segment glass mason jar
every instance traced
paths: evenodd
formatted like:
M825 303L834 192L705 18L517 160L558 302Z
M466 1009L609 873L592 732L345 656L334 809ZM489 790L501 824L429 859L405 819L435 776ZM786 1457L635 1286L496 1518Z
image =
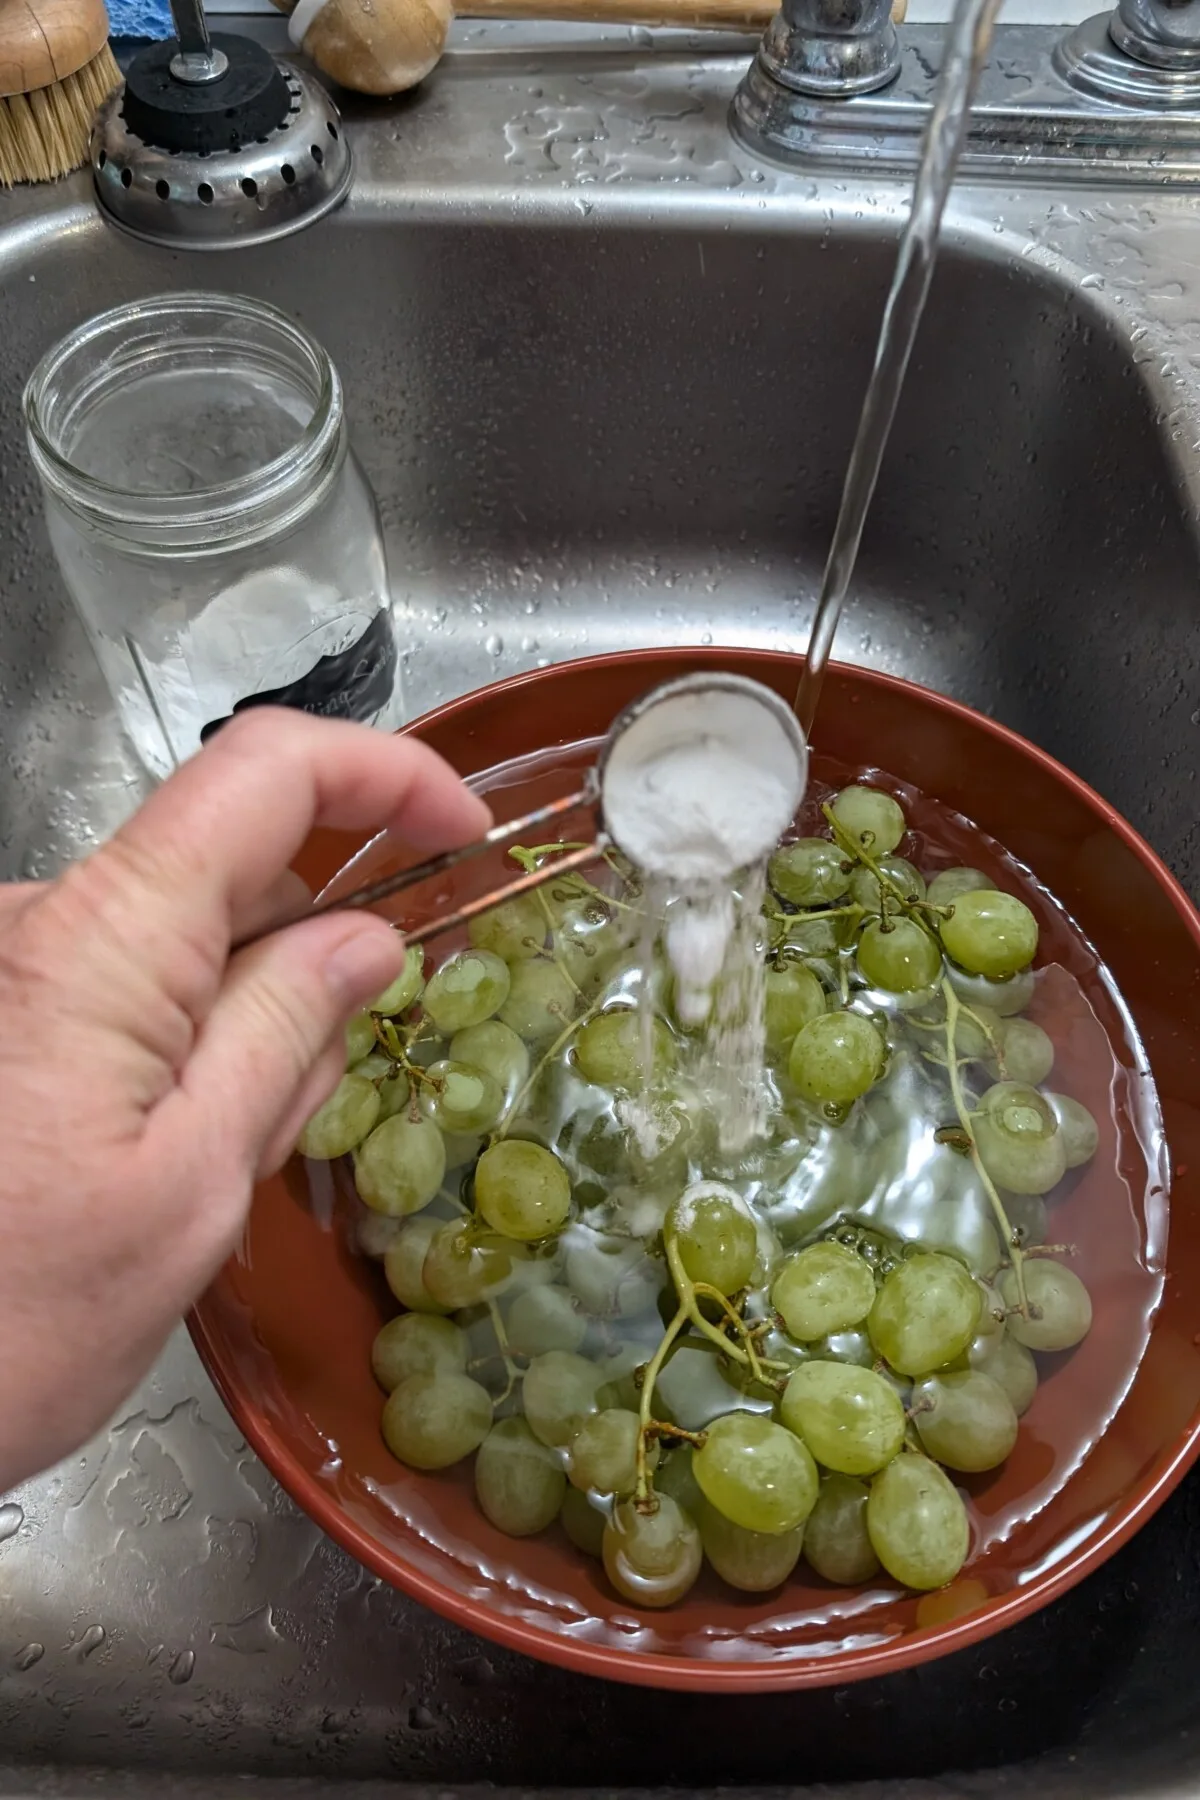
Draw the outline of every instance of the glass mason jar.
M70 334L43 358L27 384L23 402L31 456L40 478L52 547L138 755L156 777L168 774L237 711L269 703L394 727L401 719L396 638L381 529L373 494L348 444L340 378L322 347L282 312L249 298L186 292L137 302L101 314Z

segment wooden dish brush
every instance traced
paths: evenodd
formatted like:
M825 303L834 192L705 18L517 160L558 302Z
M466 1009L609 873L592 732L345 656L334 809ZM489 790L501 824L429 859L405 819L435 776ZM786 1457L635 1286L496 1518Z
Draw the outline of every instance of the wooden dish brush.
M87 159L91 129L96 111L123 78L108 43L108 19L103 0L0 0L0 186L53 180L81 166Z

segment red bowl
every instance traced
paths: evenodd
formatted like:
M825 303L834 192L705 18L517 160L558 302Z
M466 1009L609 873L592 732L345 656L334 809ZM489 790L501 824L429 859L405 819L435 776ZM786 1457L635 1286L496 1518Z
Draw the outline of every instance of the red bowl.
M951 1588L922 1598L879 1586L864 1596L841 1592L800 1576L771 1597L738 1596L705 1578L677 1609L640 1617L608 1589L598 1565L575 1552L557 1530L517 1543L493 1531L476 1508L467 1471L423 1477L398 1467L379 1436L380 1398L369 1369L370 1341L389 1308L379 1273L315 1220L293 1169L259 1187L243 1254L227 1266L194 1311L190 1328L201 1357L245 1436L296 1503L371 1571L477 1633L562 1666L642 1685L734 1692L831 1684L901 1669L963 1647L1028 1615L1080 1580L1128 1539L1178 1482L1200 1449L1200 1335L1194 1298L1200 1278L1200 917L1176 882L1134 830L1077 777L1003 727L939 695L878 673L835 665L828 673L815 749L848 765L879 767L967 816L1023 862L1074 917L1117 979L1156 1079L1172 1162L1171 1236L1163 1295L1132 1383L1118 1392L1110 1423L1070 1478L1031 1519L1012 1503L1042 1477L1056 1430L1086 1406L1089 1382L1112 1372L1129 1304L1114 1257L1098 1291L1096 1324L1082 1354L1044 1379L1012 1458L975 1496L978 1506L1009 1509L1012 1522ZM720 650L651 650L579 661L519 677L448 704L408 728L468 775L532 752L602 734L619 709L655 683L707 666L736 669L792 697L799 661L782 653ZM319 887L361 846L326 832L308 844L301 871Z

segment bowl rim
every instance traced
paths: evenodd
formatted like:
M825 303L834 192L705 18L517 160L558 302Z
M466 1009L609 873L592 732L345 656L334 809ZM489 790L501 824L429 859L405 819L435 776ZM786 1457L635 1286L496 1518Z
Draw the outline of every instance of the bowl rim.
M1031 1615L1081 1582L1130 1539L1156 1511L1200 1455L1200 1409L1173 1445L1163 1450L1102 1530L1022 1587L990 1600L962 1617L854 1651L797 1656L769 1662L631 1652L620 1647L587 1643L528 1621L498 1614L386 1550L340 1508L335 1498L297 1465L290 1449L240 1384L231 1383L203 1315L203 1295L185 1320L198 1356L241 1433L291 1499L346 1551L378 1577L477 1636L572 1671L632 1685L680 1691L724 1693L775 1692L848 1683L913 1668L979 1642ZM1083 779L1029 740L975 709L925 686L885 672L839 661L830 670L888 691L915 691L936 709L966 722L1033 761L1078 798L1124 841L1161 887L1200 952L1200 912L1178 880L1130 823ZM460 715L500 688L518 693L551 681L566 667L578 675L632 659L652 672L656 666L690 660L700 667L736 657L741 665L773 667L792 654L798 670L804 659L798 654L756 647L679 645L610 652L570 659L493 682L443 703L403 726L402 735L414 734Z

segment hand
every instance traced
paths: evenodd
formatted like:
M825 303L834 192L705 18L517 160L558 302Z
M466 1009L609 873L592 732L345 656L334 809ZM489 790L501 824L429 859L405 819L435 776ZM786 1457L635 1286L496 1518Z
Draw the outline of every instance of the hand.
M154 795L109 844L55 881L0 888L0 1423L0 1492L74 1448L100 1426L146 1371L176 1320L212 1277L238 1240L255 1180L283 1163L306 1119L331 1092L344 1067L344 1024L395 978L403 961L403 939L379 918L347 913L306 920L231 956L230 944L281 915L298 884L288 867L313 827L323 825L370 833L389 825L422 852L457 846L488 828L489 811L439 758L416 741L265 708L235 720Z

